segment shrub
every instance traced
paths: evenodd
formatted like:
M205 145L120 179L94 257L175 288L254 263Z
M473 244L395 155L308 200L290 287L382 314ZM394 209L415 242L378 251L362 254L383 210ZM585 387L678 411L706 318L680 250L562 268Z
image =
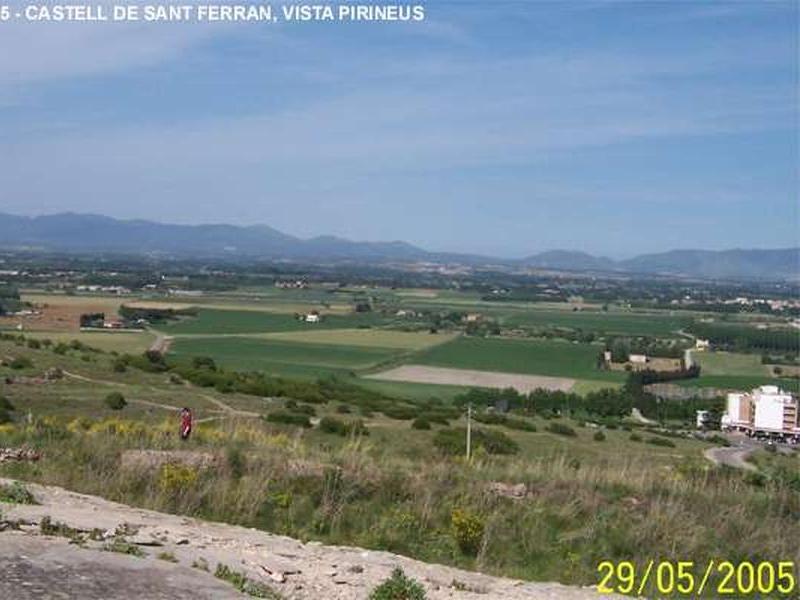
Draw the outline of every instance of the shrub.
M560 435L573 437L577 436L576 431L572 428L568 426L561 423L554 422L549 424L545 430L551 433Z
M304 414L300 414L283 411L274 411L266 416L266 421L273 423L277 423L306 428L310 428L311 424L308 416Z
M478 516L463 509L457 508L451 512L451 528L452 534L460 550L465 554L471 556L477 555L483 539L485 528L484 520Z
M714 444L723 446L727 447L731 445L730 440L719 434L715 434L709 437L705 440Z
M440 411L427 411L420 414L418 417L425 420L432 424L449 425L449 418L456 418L447 413Z
M124 373L127 369L127 363L124 358L117 357L112 362L112 368L113 372L120 373Z
M380 409L384 415L390 418L398 420L411 420L418 416L418 412L417 408L409 406L391 406Z
M327 433L341 435L345 435L346 431L346 426L343 421L335 417L325 416L320 421L319 428L322 432Z
M12 422L12 418L10 413L4 408L0 407L0 425L1 425Z
M526 420L508 417L504 425L509 428L512 429L529 432L536 432L537 430L536 426Z
M312 416L316 416L316 409L312 406L308 404L296 404L292 411L298 414L306 415L310 417Z
M3 409L7 411L14 411L15 409L14 405L11 402L8 398L4 396L0 396L0 409Z
M230 568L226 565L218 563L214 576L229 583L240 592L253 597L277 600L284 597L267 585L249 578L243 573L235 571Z
M431 430L431 425L429 421L421 417L417 417L412 423L412 428L419 430Z
M35 339L28 339L27 342L28 347L32 349L40 349L41 347L41 343L39 340Z
M358 420L349 422L345 422L337 418L326 416L321 419L319 425L320 430L326 433L334 434L342 436L346 436L351 434L358 435L370 435L362 420Z
M659 437L652 437L647 439L647 443L657 446L675 448L675 443L668 439Z
M172 493L181 491L191 487L196 483L199 477L198 472L194 469L186 465L174 463L168 463L161 466L159 477L159 485L163 492Z
M350 406L346 404L341 404L336 407L336 412L340 414L348 414L352 412Z
M10 361L9 366L10 368L18 370L22 369L33 368L33 361L28 357L15 357Z
M594 433L593 437L594 441L596 441L601 442L606 440L606 436L603 432L598 430Z
M472 429L472 442L473 450L482 447L489 454L505 455L519 452L519 446L503 432L479 429ZM444 454L452 456L465 455L466 451L466 428L453 428L437 430L433 443L435 447Z
M401 568L396 567L389 578L372 590L369 596L369 600L426 600L427 596L422 585L413 579L406 576Z
M632 433L629 437L630 441L637 442L642 442L642 436L636 433Z
M0 502L31 505L38 504L33 495L24 485L19 482L15 482L8 484L0 485Z
M119 392L111 392L106 396L104 401L107 407L112 410L120 410L124 408L127 404L127 403L123 395Z

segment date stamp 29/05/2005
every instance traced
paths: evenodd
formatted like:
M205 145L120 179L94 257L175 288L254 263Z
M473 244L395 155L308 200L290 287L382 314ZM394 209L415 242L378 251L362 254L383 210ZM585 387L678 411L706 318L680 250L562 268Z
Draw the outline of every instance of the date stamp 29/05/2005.
M707 594L740 598L744 597L769 594L778 597L787 597L799 591L795 561L734 562L723 560L700 563L693 561L650 561L640 565L630 561L602 561L597 565L598 578L597 591L602 594L620 593L641 595L655 592L663 596L684 597Z

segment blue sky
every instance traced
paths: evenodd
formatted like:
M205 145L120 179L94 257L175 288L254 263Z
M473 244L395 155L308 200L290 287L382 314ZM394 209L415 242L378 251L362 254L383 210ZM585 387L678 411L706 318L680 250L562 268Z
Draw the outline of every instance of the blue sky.
M796 2L641 1L430 0L422 24L42 24L0 23L0 211L29 215L69 211L182 223L263 223L302 237L331 234L362 240L405 240L430 249L474 252L512 257L560 247L619 257L678 248L784 247L798 244L798 6Z

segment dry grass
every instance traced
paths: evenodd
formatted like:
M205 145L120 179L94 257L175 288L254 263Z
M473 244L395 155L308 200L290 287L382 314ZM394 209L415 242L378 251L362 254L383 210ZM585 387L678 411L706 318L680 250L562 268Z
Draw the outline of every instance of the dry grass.
M680 461L657 466L646 456L629 452L582 466L566 444L563 451L550 456L498 458L479 452L469 465L460 459L419 459L386 450L369 438L349 438L340 442L314 443L313 434L273 427L263 422L227 420L216 427L201 425L190 443L182 445L171 433L173 422L148 427L134 421L112 420L97 423L50 421L0 431L0 445L27 443L43 447L46 458L34 467L19 465L9 475L54 484L140 506L247 525L297 537L390 550L428 560L469 567L520 578L590 584L595 580L597 562L603 559L645 561L655 558L703 561L712 558L776 560L800 560L798 545L800 500L796 491L774 482L755 485L739 473L716 470L699 463ZM221 457L214 462L183 463L175 468L138 463L120 469L122 457L133 449L157 452L183 450ZM463 553L453 535L450 516L455 508L476 516L483 531L476 557ZM512 499L490 492L491 482L524 484L525 498Z

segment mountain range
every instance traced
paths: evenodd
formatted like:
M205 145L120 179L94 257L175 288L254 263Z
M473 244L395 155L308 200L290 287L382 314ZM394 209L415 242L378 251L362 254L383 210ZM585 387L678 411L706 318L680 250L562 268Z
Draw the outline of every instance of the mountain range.
M577 251L553 250L518 259L505 259L462 254L430 252L402 241L384 242L356 242L332 236L325 236L303 239L283 233L266 225L244 226L222 225L186 225L166 224L142 220L121 220L99 215L66 213L34 217L26 217L0 213L0 247L7 249L32 249L81 253L106 252L137 254L160 254L209 258L231 256L297 260L348 260L365 262L420 261L529 267L535 269L660 274L712 278L798 279L800 275L800 248L771 249L695 250L675 250L662 253L641 255L630 259L618 261Z

